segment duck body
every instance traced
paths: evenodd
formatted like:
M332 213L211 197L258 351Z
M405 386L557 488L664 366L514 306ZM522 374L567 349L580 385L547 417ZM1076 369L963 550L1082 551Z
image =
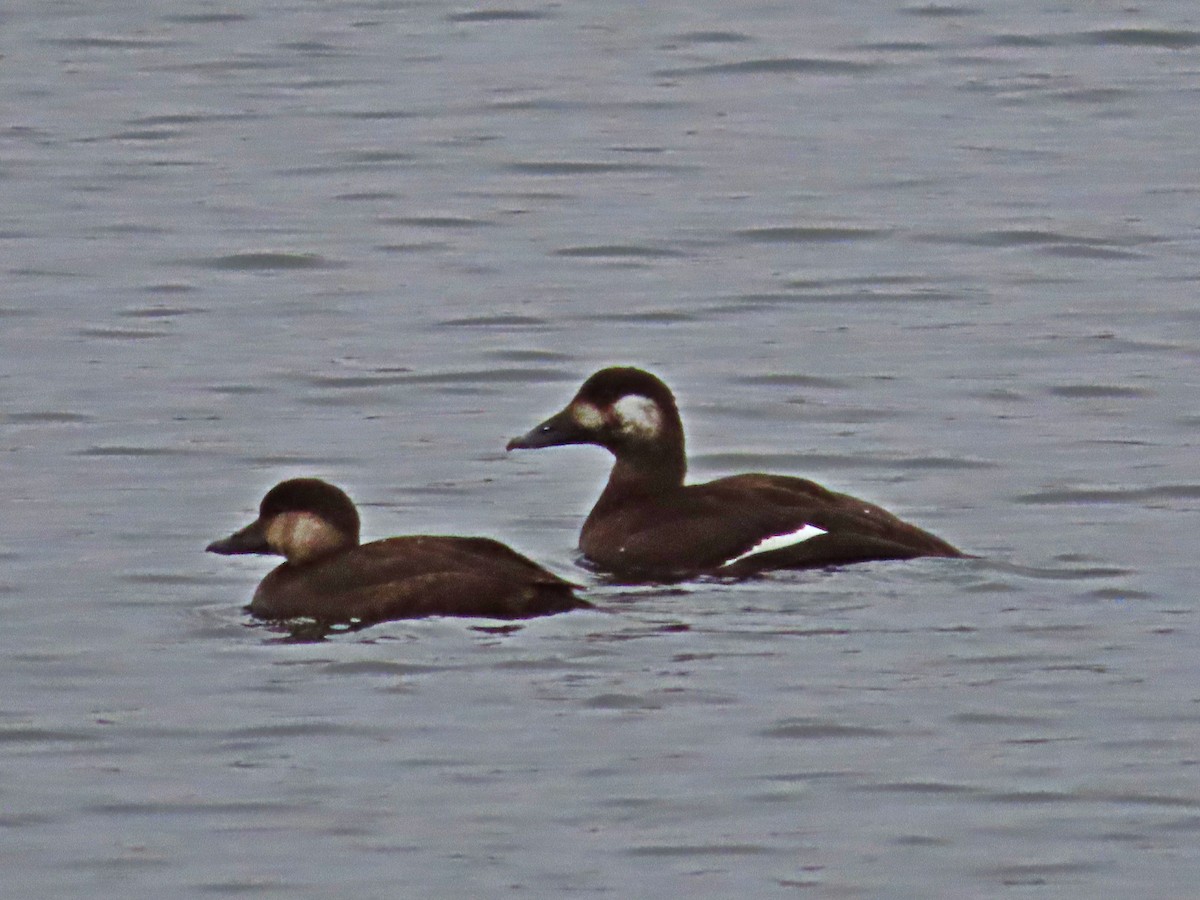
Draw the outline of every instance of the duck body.
M584 523L579 546L589 564L626 581L676 581L706 575L739 579L774 569L825 567L874 560L907 559L920 556L962 556L953 546L876 505L798 477L754 473L731 476L700 484L684 484L686 468L683 428L672 393L657 377L636 368L609 368L592 375L565 409L509 444L509 449L528 449L578 443L596 444L610 450L616 459L608 484Z
M324 622L358 622L367 624L391 620L437 616L454 616L517 619L563 612L588 605L573 596L571 585L501 543L490 539L447 536L404 536L375 541L322 560L297 563L285 562L270 572L259 585L247 609L254 617L270 620L311 618Z
M257 520L229 537L209 545L208 551L221 554L263 553L283 555L287 560L269 573L258 586L247 609L255 617L267 620L312 619L326 625L348 623L367 625L383 621L432 616L461 616L512 619L546 615L591 606L574 594L574 586L498 541L477 537L417 535L389 538L365 544L358 544L358 518L352 502L340 489L316 479L293 479L276 486L264 498Z
M579 544L586 558L598 567L625 578L679 580L702 575L739 578L774 569L823 567L875 560L961 555L955 548L875 505L846 494L834 492L806 479L766 474L744 474L649 495L620 490L606 491L584 523Z

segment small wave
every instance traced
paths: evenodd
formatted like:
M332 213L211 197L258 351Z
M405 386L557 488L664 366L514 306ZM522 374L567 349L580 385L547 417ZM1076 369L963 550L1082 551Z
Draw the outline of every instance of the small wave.
M878 62L867 62L828 58L768 58L659 70L654 73L656 77L672 78L717 75L800 74L833 75L854 75L878 71L885 65Z
M1191 500L1200 498L1200 484L1179 484L1139 487L1067 487L1031 492L1019 495L1015 498L1017 502L1033 505L1134 503L1151 503L1178 500Z
M446 16L447 21L455 23L521 22L545 20L551 17L549 12L541 10L505 9L476 9L456 13L452 13Z
M263 251L247 251L198 259L190 261L193 265L205 268L227 271L266 271L328 269L340 267L341 264L315 253Z
M882 738L895 736L892 731L868 726L850 725L826 720L786 719L760 732L763 737L810 740L856 738Z

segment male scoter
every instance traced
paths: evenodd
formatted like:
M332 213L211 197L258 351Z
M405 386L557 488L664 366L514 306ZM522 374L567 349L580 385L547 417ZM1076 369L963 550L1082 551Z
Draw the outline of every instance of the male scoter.
M658 377L634 367L605 368L588 378L565 409L507 445L507 450L532 449L571 444L594 444L609 450L616 458L608 483L582 528L579 544L587 562L626 582L671 582L704 575L740 578L773 569L823 567L868 561L926 556L958 557L964 554L941 539L902 520L878 506L798 477L763 474L742 474L695 485L684 485L686 466L683 427L673 394Z

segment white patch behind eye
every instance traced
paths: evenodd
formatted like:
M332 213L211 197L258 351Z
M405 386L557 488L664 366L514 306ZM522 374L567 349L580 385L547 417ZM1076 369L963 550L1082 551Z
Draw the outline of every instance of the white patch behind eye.
M576 422L583 428L589 431L599 431L605 422L602 415L595 405L584 402L577 402L572 407L572 415Z
M765 538L743 553L725 562L722 566L727 566L753 555L781 549L795 545L827 533L827 531L810 524L806 524L795 531Z
M613 410L620 424L622 433L647 438L655 438L660 434L662 423L662 413L658 404L650 398L636 394L622 396L614 405Z
M301 561L327 553L341 546L345 539L325 520L319 516L308 512L290 512L273 517L267 529L267 542L271 548L291 561Z

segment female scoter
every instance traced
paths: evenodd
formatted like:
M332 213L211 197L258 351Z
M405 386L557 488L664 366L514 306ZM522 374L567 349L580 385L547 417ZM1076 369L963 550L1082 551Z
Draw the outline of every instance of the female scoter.
M686 466L683 428L674 397L662 380L638 368L605 368L588 378L567 407L524 435L509 442L506 449L532 449L571 444L594 444L609 450L616 458L607 486L583 526L579 546L589 563L623 581L671 582L703 575L741 578L772 569L821 567L867 561L925 556L956 557L964 555L948 543L900 519L880 507L798 477L762 474L735 475L702 484L684 485Z
M574 586L499 542L487 538L415 535L391 538L359 544L360 521L352 500L339 488L316 478L297 478L277 484L262 499L257 520L228 537L209 544L207 551L220 554L277 554L287 560L264 577L247 609L255 617L268 620L311 619L325 625L347 623L361 626L388 620L434 616L461 616L512 619L546 615L591 606L574 595Z

